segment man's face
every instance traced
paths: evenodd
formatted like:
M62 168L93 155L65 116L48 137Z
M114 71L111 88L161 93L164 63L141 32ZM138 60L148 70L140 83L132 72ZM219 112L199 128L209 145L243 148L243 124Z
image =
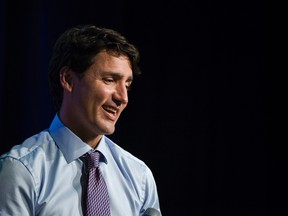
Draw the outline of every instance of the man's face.
M64 118L69 120L69 126L78 136L93 139L94 136L113 133L115 129L115 125L122 111L124 110L128 103L128 90L132 82L132 71L128 57L116 57L105 52L100 52L95 58L94 64L84 72L84 75L80 80L74 72L70 73L72 74L71 90L67 93L64 89L64 96L63 101L65 112L69 114Z

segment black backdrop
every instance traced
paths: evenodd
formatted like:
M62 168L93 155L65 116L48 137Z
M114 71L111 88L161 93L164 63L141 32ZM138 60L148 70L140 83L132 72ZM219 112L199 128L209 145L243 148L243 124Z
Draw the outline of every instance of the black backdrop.
M90 0L74 1L68 0L56 1L52 0L16 1L0 0L0 94L1 154L23 139L48 127L55 113L48 88L47 75L47 66L53 45L59 34L71 26L90 23L118 30L139 47L141 58L142 78L136 79L130 94L130 103L117 124L116 132L110 137L120 145L142 159L151 167L158 185L160 199L163 216L182 215L212 216L217 215L237 216L244 215L276 215L287 210L287 189L285 175L287 161L285 153L281 152L273 145L274 135L272 102L273 98L271 75L267 67L266 6L264 1L187 1L100 1Z

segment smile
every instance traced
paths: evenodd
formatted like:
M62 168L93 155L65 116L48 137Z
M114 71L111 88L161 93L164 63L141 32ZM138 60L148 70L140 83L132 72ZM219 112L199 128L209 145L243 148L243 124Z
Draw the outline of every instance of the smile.
M104 110L105 110L110 113L114 115L116 115L117 111L118 110L114 108L109 106L103 106Z

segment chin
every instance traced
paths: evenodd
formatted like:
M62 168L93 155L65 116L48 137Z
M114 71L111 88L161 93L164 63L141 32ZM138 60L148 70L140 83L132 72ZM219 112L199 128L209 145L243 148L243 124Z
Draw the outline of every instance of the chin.
M115 128L113 128L107 129L107 128L103 130L103 133L106 135L110 135L114 133L115 132Z

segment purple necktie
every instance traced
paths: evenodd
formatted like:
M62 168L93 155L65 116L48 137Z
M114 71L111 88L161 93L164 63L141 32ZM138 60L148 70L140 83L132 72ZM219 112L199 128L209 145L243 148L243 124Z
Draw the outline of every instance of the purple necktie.
M87 158L88 162L88 170L89 174L88 178L87 199L87 216L110 216L109 197L107 187L105 183L104 179L99 168L99 164L100 154L98 151L88 154Z

